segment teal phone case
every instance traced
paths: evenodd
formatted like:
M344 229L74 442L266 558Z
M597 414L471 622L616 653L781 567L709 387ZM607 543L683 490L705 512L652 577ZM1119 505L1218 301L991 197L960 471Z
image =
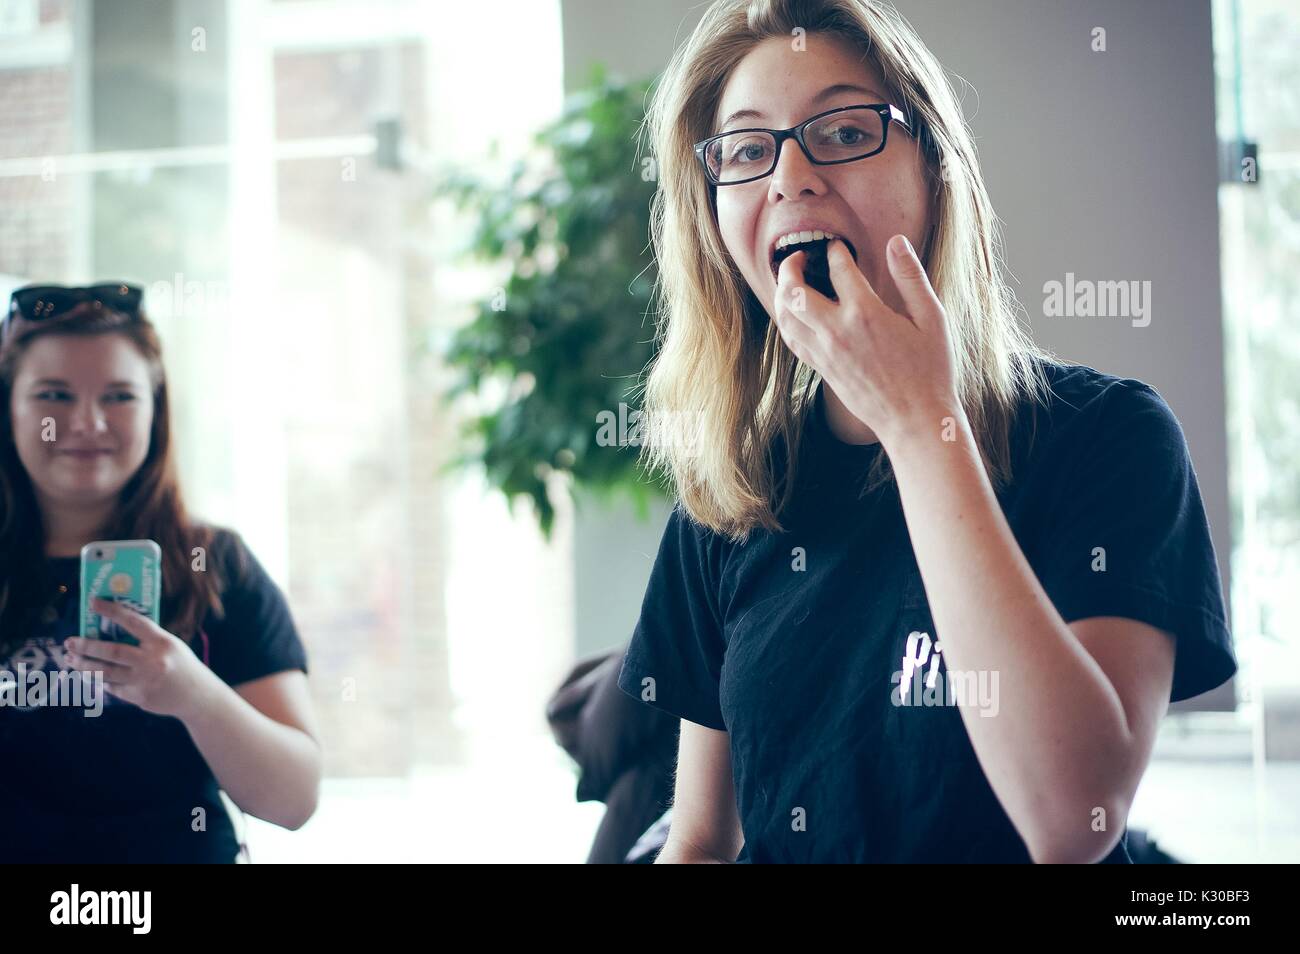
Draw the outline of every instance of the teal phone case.
M81 553L80 633L82 638L102 639L136 645L139 641L116 624L90 609L90 596L125 604L158 624L160 617L161 585L161 553L159 545L151 540L126 540L122 541L95 541L83 547Z

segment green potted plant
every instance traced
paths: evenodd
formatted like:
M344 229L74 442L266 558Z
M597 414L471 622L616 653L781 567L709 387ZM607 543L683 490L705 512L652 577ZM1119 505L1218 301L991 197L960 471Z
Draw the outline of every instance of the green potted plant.
M652 302L656 273L649 243L650 202L656 186L652 161L637 148L649 83L618 81L597 65L586 88L568 98L561 116L536 134L533 154L516 162L506 182L489 182L476 173L460 171L445 176L437 189L477 223L463 253L479 260L508 263L509 279L479 304L473 319L454 333L442 356L456 378L445 396L450 401L469 391L483 396L490 381L505 383L505 397L464 424L467 446L450 459L449 469L481 464L490 484L512 501L521 496L531 499L543 532L549 537L555 513L547 494L547 476L556 471L571 475L573 485L605 498L629 496L640 514L665 491L638 466L638 446L601 441L599 421L629 405L655 350Z

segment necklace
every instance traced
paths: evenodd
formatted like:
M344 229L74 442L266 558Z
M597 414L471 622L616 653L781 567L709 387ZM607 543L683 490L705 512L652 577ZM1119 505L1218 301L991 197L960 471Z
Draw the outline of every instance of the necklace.
M68 598L69 588L66 584L60 583L57 587L56 595L51 598L41 616L42 623L49 625L56 623L61 617Z

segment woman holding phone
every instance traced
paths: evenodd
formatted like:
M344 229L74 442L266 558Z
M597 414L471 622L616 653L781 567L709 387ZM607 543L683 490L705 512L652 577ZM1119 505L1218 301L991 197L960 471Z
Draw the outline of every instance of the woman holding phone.
M0 783L0 815L6 823L0 858L7 861L232 862L240 849L219 788L245 812L294 830L311 818L317 802L322 767L306 679L306 654L283 596L235 532L195 522L184 507L172 447L168 391L158 336L141 311L141 291L127 284L86 287L33 286L15 291L0 336L0 390L6 412L0 425L0 680L0 745L8 763ZM100 602L94 607L137 642L78 639L79 555L85 543L107 540L154 540L162 550L161 625L121 605ZM87 675L79 705L68 704L75 694L16 692L18 681L49 686L77 672ZM98 679L105 694L93 699Z
M624 691L681 718L673 825L659 862L1127 862L1126 817L1168 703L1218 687L1236 668L1207 520L1181 426L1159 394L1145 383L1062 361L1034 345L1016 320L971 134L943 69L905 20L875 0L718 0L675 55L657 89L648 120L659 176L652 230L662 282L662 345L648 376L643 411L650 419L648 461L669 474L680 498L665 531L619 680ZM657 420L699 421L691 438L653 426Z

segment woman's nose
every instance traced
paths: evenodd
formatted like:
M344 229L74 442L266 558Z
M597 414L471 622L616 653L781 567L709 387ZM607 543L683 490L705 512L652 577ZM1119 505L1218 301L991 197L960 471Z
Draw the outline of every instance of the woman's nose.
M106 429L106 420L102 409L96 401L78 400L72 408L69 422L75 434L97 434Z
M828 188L818 172L818 167L809 160L794 138L788 138L781 144L776 166L772 173L769 194L770 200L779 197L789 198L806 193L817 195L824 194Z

